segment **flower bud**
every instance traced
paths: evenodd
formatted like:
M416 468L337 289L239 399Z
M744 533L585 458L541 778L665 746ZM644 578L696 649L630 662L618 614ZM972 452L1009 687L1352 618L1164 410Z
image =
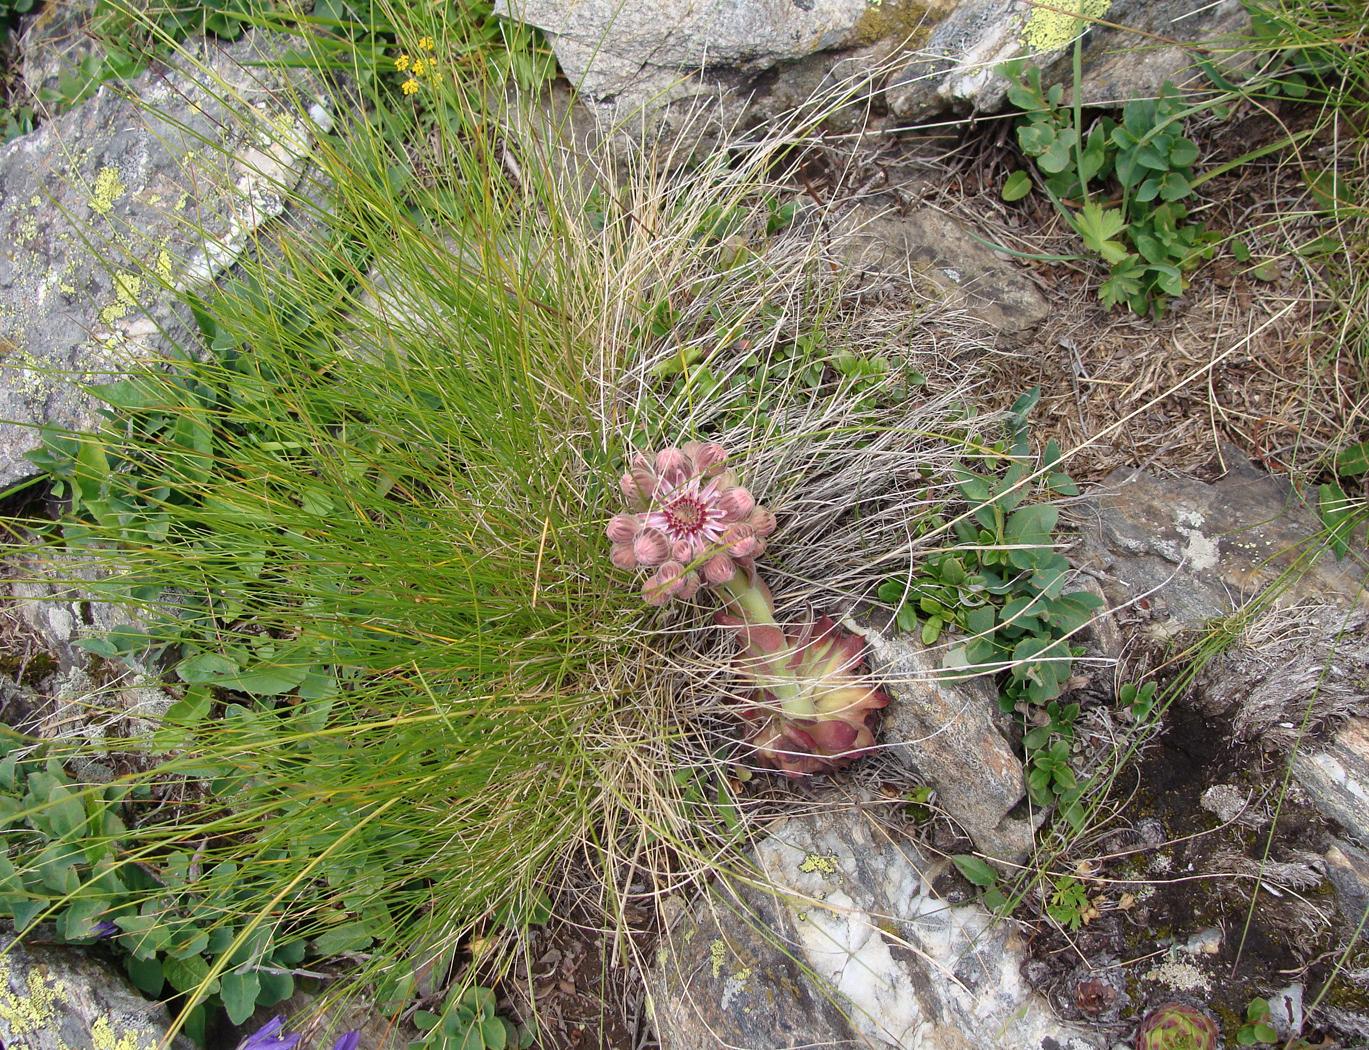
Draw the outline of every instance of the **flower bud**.
M773 533L777 525L775 515L768 509L757 505L751 512L747 522L754 531L756 536L765 537Z
M703 573L706 580L709 584L716 585L727 582L735 576L736 570L736 565L732 558L725 554L718 554L711 558L704 566Z
M727 457L727 453L723 446L715 442L708 442L699 446L693 457L699 471L706 477L714 476L721 471Z
M663 534L655 530L645 530L634 539L632 547L635 556L640 563L645 566L658 565L666 561L670 554L670 546Z
M718 505L732 520L739 520L746 518L755 507L755 500L746 488L736 487L727 490L718 497Z
M618 514L611 519L606 529L607 536L614 544L622 544L631 543L635 538L639 530L638 521L633 515Z

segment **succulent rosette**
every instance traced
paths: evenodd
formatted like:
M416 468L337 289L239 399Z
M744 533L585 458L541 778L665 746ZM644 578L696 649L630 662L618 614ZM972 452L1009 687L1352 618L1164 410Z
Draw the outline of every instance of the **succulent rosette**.
M864 639L841 629L828 616L794 627L782 626L776 619L773 596L754 566L777 522L726 467L727 452L717 443L690 442L679 448L665 448L651 457L635 454L620 484L629 510L614 516L607 527L613 563L622 569L649 568L656 570L643 587L645 601L659 606L674 598L689 599L706 586L719 591L725 606L717 618L720 625L736 630L742 646L736 668L747 681L748 698L742 715L753 728L750 743L757 759L792 777L828 771L869 752L874 744L873 717L890 699L864 672Z
M1136 1050L1216 1050L1220 1034L1216 1023L1200 1009L1180 1003L1166 1003L1152 1010L1144 1017L1138 1030L1135 1044Z
M756 628L742 617L725 612L718 615L719 623L737 629L744 640L744 655L738 663L754 684L748 706L741 715L757 729L750 740L758 759L792 777L831 770L869 753L875 743L872 714L890 703L887 693L866 676L864 664L865 639L839 628L827 615L788 634L776 626Z
M665 448L652 457L636 454L620 483L630 511L613 516L606 531L612 544L611 559L620 568L654 567L656 571L643 586L643 596L650 604L661 605L673 598L691 598L703 584L718 585L734 579L739 562L759 556L776 524L773 513L757 505L749 490L738 484L735 474L725 467L727 452L717 443L688 442L681 448Z

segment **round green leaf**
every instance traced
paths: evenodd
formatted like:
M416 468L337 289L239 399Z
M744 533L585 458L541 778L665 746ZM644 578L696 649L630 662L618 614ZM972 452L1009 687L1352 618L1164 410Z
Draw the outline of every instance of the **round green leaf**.
M220 994L229 1019L235 1024L243 1024L254 1012L261 987L257 972L249 971L245 973L225 973L221 978Z

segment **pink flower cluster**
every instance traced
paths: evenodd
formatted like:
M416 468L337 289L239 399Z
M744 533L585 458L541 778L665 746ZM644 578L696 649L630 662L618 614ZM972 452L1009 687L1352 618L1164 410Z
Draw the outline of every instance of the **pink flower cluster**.
M657 569L643 587L644 598L650 604L661 605L673 598L691 598L701 586L724 584L765 549L765 538L776 529L775 515L757 504L748 490L737 483L736 475L725 467L727 452L717 443L688 442L681 448L664 448L652 458L636 453L620 483L630 512L614 515L607 528L613 563L622 569L645 567Z

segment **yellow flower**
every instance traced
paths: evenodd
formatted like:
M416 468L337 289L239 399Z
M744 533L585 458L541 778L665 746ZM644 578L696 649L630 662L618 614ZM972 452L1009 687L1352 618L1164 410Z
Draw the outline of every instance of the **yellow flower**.
M431 51L434 49L434 42L432 38L425 35L424 37L420 38L417 45L420 50Z
M412 64L412 73L415 77L423 74L428 65L423 58L416 58Z
M397 70L402 71L408 69L411 59L407 54L400 54L396 60L395 64Z
M419 82L415 79L411 77L402 83L401 88L402 92L406 95L412 95L418 92L420 88Z

